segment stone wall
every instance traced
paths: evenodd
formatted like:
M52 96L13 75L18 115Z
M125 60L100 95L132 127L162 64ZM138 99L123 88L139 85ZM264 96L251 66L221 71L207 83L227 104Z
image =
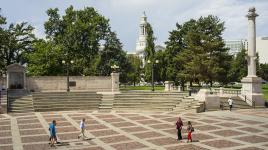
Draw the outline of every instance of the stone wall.
M112 85L111 76L106 76L108 77L102 76L70 76L70 82L74 81L76 82L76 86L70 86L70 91L99 91L97 92L104 91L112 91ZM67 84L66 77L64 76L39 76L35 77L27 77L26 81L27 83L27 89L30 90L37 92L56 91L66 91L67 87L66 82Z

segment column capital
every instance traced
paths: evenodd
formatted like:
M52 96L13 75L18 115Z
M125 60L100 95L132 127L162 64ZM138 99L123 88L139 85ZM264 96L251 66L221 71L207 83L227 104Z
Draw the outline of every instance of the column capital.
M255 7L251 7L250 9L249 7L248 14L245 16L250 20L254 19L258 16L260 16L254 11L256 11Z

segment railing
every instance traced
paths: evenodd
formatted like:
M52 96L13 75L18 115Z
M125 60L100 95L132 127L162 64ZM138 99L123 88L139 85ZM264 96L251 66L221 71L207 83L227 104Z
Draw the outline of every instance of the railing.
M5 110L8 111L9 100L8 99L8 91L4 90L2 91L0 91L0 104L2 107L3 108L7 109ZM7 96L6 97L6 98L3 97Z
M221 88L216 88L212 89L213 94L214 94L222 96L239 96L241 93L241 89L235 89Z

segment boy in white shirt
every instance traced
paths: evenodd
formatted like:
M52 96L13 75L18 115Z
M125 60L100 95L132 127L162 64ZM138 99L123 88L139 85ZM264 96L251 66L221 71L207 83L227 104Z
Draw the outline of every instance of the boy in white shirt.
M233 100L232 101L231 97L229 97L228 101L230 109L230 112L232 110Z
M85 128L85 118L83 118L80 123L80 126L81 132L78 136L78 139L82 136L84 140L86 137L84 134Z

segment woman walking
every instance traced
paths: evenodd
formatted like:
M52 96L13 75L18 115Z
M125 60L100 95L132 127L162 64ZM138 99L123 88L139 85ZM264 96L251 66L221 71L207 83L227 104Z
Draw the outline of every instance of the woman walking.
M181 134L183 123L180 117L179 117L176 123L177 133L177 138L178 136L177 140L179 141L182 140L182 132Z

